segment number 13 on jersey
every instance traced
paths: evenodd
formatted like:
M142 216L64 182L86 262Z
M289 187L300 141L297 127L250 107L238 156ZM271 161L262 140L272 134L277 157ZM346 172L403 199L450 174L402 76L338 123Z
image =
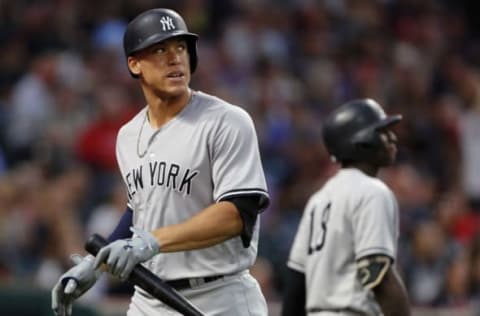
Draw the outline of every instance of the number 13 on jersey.
M331 202L328 202L326 206L319 212L317 206L314 207L310 214L310 230L309 239L308 256L315 252L319 251L323 248L326 238L327 228L327 224L329 219L331 206ZM319 215L321 220L319 226L317 220L318 222Z

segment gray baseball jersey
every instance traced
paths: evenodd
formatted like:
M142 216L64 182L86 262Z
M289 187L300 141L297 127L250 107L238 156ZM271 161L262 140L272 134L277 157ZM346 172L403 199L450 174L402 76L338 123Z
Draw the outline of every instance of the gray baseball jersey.
M395 259L399 232L398 208L396 200L392 192L381 180L366 175L358 169L342 169L311 197L307 204L292 247L288 263L289 267L306 275L306 311L313 311L345 309L359 312L366 315L382 315L381 311L373 296L373 292L364 288L358 279L357 272L357 260L372 254L383 254Z
M117 140L116 152L120 170L128 189L129 205L133 211L133 222L135 227L150 230L179 223L188 219L212 203L231 196L240 196L254 193L263 195L268 199L266 183L260 157L257 138L253 122L247 112L216 97L200 92L192 92L192 98L185 108L173 119L158 129L152 128L147 119L147 108L142 109L134 118L120 129ZM235 273L246 269L254 263L257 252L259 221L257 221L251 244L248 248L244 248L240 237L233 238L220 244L203 249L170 253L161 253L145 264L153 273L166 280L228 274Z

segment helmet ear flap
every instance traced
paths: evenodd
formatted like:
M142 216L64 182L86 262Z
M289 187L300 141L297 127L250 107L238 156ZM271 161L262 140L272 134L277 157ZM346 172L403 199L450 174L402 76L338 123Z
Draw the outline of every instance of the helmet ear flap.
M353 137L353 144L356 148L357 155L363 158L363 160L368 160L372 158L383 147L382 142L380 134L378 130L373 127L369 127L357 133L356 137Z
M351 140L352 144L356 145L361 144L367 144L367 145L373 141L375 132L372 128L368 127L366 127L355 133L351 138Z
M197 40L192 40L191 38L187 38L187 49L189 54L190 66L191 73L194 73L197 67L198 60L197 53Z
M351 146L352 156L352 161L365 161L369 160L373 153L377 150L375 142L373 139L374 137L373 133L368 133L365 131L364 135L357 137L358 138L353 137Z

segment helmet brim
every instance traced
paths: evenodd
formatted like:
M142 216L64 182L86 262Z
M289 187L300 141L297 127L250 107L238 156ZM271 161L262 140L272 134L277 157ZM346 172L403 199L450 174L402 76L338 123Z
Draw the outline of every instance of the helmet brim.
M384 128L389 127L396 124L402 120L402 115L398 114L399 115L395 115L389 116L384 119L375 126L375 130L381 129Z
M187 41L195 43L198 39L198 34L183 31L179 31L177 32L172 32L166 36L164 35L166 34L155 34L144 40L142 44L138 46L127 55L130 56L156 44L175 37L184 37L188 40Z

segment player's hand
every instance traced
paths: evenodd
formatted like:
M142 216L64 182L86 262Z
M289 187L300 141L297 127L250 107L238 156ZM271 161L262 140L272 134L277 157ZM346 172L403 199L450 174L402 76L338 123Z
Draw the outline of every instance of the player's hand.
M159 253L160 247L155 237L150 233L137 228L132 227L131 230L134 234L131 239L122 239L115 241L104 247L99 251L96 257L94 267L96 268L100 267L102 263L106 264L108 271L113 275L122 280L126 280L135 266L139 263L144 262L150 259L154 256Z
M56 316L70 316L72 313L72 307L73 301L79 297L94 285L101 274L102 271L94 269L94 257L90 255L83 257L77 254L72 254L71 259L76 265L62 275L52 290L52 308Z

